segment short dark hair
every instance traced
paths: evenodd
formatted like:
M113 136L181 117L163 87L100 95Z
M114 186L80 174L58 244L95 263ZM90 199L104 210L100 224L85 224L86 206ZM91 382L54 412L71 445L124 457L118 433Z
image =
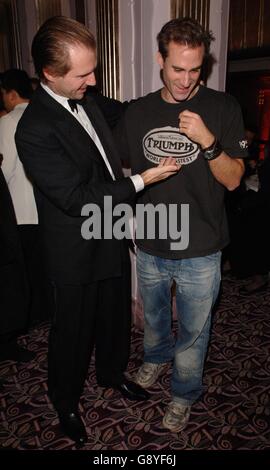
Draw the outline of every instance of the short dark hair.
M96 49L96 42L92 33L82 24L70 18L63 16L56 16L50 18L40 27L35 36L32 43L32 55L36 72L40 78L44 78L43 70L46 66L50 68L59 76L63 76L71 69L69 50L69 46L80 44L94 50Z
M187 17L183 18L177 18L170 21L165 24L157 36L158 46L159 51L163 58L165 60L168 55L168 47L170 42L174 42L180 44L187 45L193 48L199 46L204 45L205 51L205 59L209 54L211 41L215 39L211 31L205 31L201 24L197 20Z
M26 99L30 99L32 95L33 91L30 79L26 71L19 69L9 69L1 74L0 82L1 88L8 92L12 90L15 90L21 98Z

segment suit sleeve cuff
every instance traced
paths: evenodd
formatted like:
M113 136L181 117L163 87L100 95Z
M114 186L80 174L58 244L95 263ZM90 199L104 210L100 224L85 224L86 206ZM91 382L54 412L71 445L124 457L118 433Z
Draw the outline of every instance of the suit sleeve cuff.
M132 181L134 185L136 192L137 193L142 190L143 190L145 185L144 184L142 177L138 174L134 175L129 177Z

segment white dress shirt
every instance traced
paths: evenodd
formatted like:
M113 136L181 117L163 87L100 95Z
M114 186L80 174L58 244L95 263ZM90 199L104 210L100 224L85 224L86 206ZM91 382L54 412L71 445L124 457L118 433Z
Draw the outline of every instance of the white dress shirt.
M0 118L0 153L3 155L2 170L8 185L12 200L16 216L17 224L38 224L38 215L34 196L32 183L30 182L25 173L24 168L20 160L18 155L14 138L17 126L18 123L28 103L22 103L15 106L15 108L7 114Z
M60 104L71 113L74 118L79 122L89 135L97 147L111 175L113 180L115 180L115 177L103 147L97 134L90 120L82 106L77 104L78 111L72 111L68 103L68 98L58 95L51 90L48 86L43 83L40 84L46 92ZM144 183L142 177L139 175L134 175L130 177L134 185L136 192L138 192L144 189Z

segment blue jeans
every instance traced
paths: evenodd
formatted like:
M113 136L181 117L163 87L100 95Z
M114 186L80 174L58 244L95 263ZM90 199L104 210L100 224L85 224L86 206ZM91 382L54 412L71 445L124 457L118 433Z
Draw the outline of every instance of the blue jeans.
M138 250L137 257L137 269L139 289L143 301L144 311L144 361L152 363L165 363L174 360L171 386L173 399L183 405L191 405L202 394L202 379L204 362L207 350L211 320L211 311L219 291L221 275L220 271L221 251L208 256L186 259L174 260L157 257ZM171 322L171 287L174 279L176 283L176 297L178 332L176 341L172 333Z

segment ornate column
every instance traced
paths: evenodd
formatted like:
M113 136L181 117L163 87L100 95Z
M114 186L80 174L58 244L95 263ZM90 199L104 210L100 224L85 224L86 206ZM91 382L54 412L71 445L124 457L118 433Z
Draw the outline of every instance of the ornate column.
M186 16L198 20L205 29L209 29L210 5L210 0L171 0L171 18L184 17Z
M119 34L118 11L118 0L96 0L96 7L97 31L98 57L98 61L97 78L100 88L104 95L113 98L119 98Z

